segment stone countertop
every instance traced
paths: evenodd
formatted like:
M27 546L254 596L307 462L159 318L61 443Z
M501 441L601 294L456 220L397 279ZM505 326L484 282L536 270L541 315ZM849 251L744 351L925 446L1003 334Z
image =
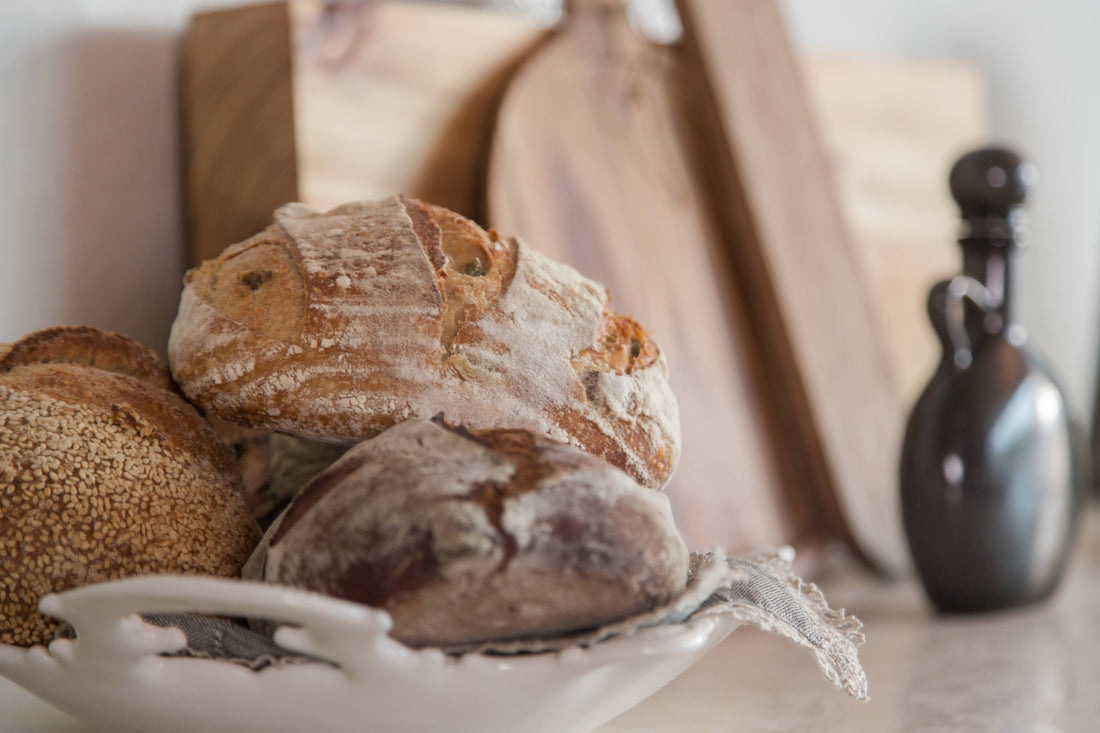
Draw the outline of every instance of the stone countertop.
M600 729L599 733L712 733L740 731L832 731L889 733L893 731L1091 731L1100 727L1100 509L1091 509L1065 581L1054 599L1035 607L993 614L946 617L933 614L915 580L886 583L847 566L828 573L818 581L832 605L849 609L864 621L868 641L861 649L861 659L870 680L871 702L859 703L831 686L808 653L785 640L753 629L740 629L694 667L642 704ZM0 732L5 733L93 733L93 729L48 706L8 681L0 679Z
M649 699L601 729L599 733L831 731L889 733L895 731L1100 731L1100 508L1088 513L1065 580L1052 600L1029 608L982 615L942 616L933 612L915 579L887 584L850 568L828 574L817 582L832 606L845 608L863 620L867 641L859 653L870 683L871 702L859 703L833 688L804 650L755 629L740 629L681 677Z

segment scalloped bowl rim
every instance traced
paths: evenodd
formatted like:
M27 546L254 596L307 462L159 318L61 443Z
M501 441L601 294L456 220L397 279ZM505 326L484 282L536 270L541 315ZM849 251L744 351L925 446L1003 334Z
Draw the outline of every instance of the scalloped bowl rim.
M86 722L114 732L159 730L188 733L230 729L238 733L288 733L356 730L395 733L583 733L596 728L637 704L687 669L740 625L732 615L702 612L685 623L651 627L585 647L528 655L467 654L454 658L437 649L412 649L387 636L393 622L384 611L298 589L236 580L151 575L106 582L42 598L40 609L74 624L78 637L28 649L0 644L0 673L49 703ZM274 637L280 647L334 662L295 662L255 671L229 661L162 656L183 646L185 639L180 630L152 625L136 614L153 612L204 613L277 619L283 623Z

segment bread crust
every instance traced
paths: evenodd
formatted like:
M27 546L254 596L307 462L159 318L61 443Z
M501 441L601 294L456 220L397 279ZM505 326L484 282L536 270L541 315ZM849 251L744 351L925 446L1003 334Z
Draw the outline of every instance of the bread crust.
M235 576L259 539L259 529L248 514L240 494L240 478L231 454L193 407L171 389L167 370L152 352L120 335L84 328L60 328L33 334L15 344L0 363L0 548L0 642L28 645L50 641L57 623L36 610L40 596L82 585L131 575L172 573Z
M556 635L599 625L651 609L681 591L687 578L688 552L675 529L666 497L636 484L625 473L576 448L520 430L467 432L413 419L355 447L315 478L294 500L267 533L245 569L244 577L309 589L385 609L393 617L392 637L412 646L443 646Z
M673 472L680 453L679 419L662 352L637 323L610 310L606 289L514 239L504 240L454 213L410 199L393 197L381 201L350 203L322 214L298 203L279 208L272 226L189 273L170 339L169 358L174 376L190 399L222 419L262 431L276 431L325 442L351 444L374 435L400 421L443 413L449 421L477 429L524 428L580 447L621 467L646 486L663 487Z
M20 365L59 363L63 364L82 365L132 377L151 386L173 392L177 391L169 370L151 350L122 335L88 326L58 326L34 332L12 344L0 345L0 373L8 372Z

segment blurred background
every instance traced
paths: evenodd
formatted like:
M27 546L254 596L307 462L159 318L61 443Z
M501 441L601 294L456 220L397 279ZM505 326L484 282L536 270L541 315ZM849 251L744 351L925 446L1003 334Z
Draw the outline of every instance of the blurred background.
M947 195L946 176L953 157L992 140L1015 147L1038 165L1041 180L1028 201L1032 244L1017 257L1014 311L1063 385L1077 419L1091 424L1096 388L1100 302L1100 148L1093 139L1100 126L1100 98L1089 94L1100 56L1092 30L1100 26L1100 5L1082 0L1054 0L1048 3L928 0L781 0L776 4L804 74L806 99L823 132L837 189L863 254L858 262L886 324L882 340L891 342L894 322L919 331L924 344L935 343L924 315L924 295L933 281L957 273L960 259L953 240L957 217ZM186 32L194 13L246 5L222 0L51 0L7 0L0 9L0 218L6 225L0 248L0 342L12 341L33 330L60 324L86 324L120 332L164 353L196 224L187 215L184 70ZM694 451L710 432L729 436L751 458L736 461L740 475L724 475L731 460L717 443L709 456L685 461L684 476L766 485L786 469L784 456L743 469L759 453L757 425L715 427L694 419L712 404L706 394L695 407L684 389L685 445ZM342 89L323 62L315 69L295 63L296 93L310 104L294 109L299 156L320 167L339 164L316 155L310 110L326 110L325 94ZM510 20L494 39L521 38L516 23L549 29L564 17L561 0L468 0L441 5L482 6ZM678 509L690 537L702 540L722 534L716 524L743 506L714 490L712 498ZM906 404L913 400L938 360L938 349L907 351L905 342L890 352ZM674 43L679 29L671 0L633 0L630 17L652 40ZM389 74L404 64L411 84L449 83L445 58L422 68L400 56L386 57L386 38L366 38L377 54L360 62ZM757 529L737 536L747 544L799 535L799 521L763 508L754 513ZM332 188L299 159L297 183L304 199L316 205L336 204L345 188ZM926 136L942 144L925 156L918 146L891 158L873 137L885 133L911 142ZM877 266L874 252L888 242L913 249L908 257L921 276L907 277L905 252L893 254L892 269ZM893 452L883 458L874 493L892 496ZM218 188L217 175L204 181L207 211L235 194ZM672 343L676 323L643 318L662 344ZM730 404L752 402L757 394L748 383L731 386ZM382 149L349 145L347 160L378 160ZM632 311L629 286L611 283L617 301ZM394 107L390 117L428 115L432 110ZM680 386L694 378L681 357ZM463 211L441 188L439 202ZM708 354L720 368L729 353ZM309 33L297 53L309 58ZM900 444L900 433L890 434L890 449ZM891 78L911 86L891 90ZM404 142L430 148L425 139ZM627 277L629 257L618 271Z
M78 321L124 332L156 348L163 348L184 266L178 78L181 38L192 12L235 4L216 0L49 0L8 0L0 5L0 215L6 229L0 243L1 341L9 341L40 327ZM1100 147L1094 137L1100 126L1100 97L1089 94L1100 56L1093 29L1100 27L1100 5L1084 0L1055 0L1040 4L1014 0L831 0L782 0L781 5L789 31L800 50L851 55L962 60L973 63L987 79L990 130L995 139L1016 145L1038 164L1043 178L1030 203L1034 246L1019 258L1017 310L1037 349L1045 355L1084 419L1092 403L1096 379L1098 292L1100 288ZM561 6L548 0L514 3L540 22L553 22Z
M1084 1L1058 0L1040 5L1019 1L968 0L964 2L890 0L883 2L848 0L817 4L811 0L783 0L783 6L790 31L801 48L845 53L961 59L971 61L986 78L992 138L1019 148L1040 167L1041 182L1029 201L1034 246L1018 258L1017 314L1028 329L1033 345L1045 355L1062 380L1073 404L1090 411L1096 380L1097 295L1100 284L1100 169L1100 148L1093 139L1096 121L1100 121L1100 99L1089 93L1088 70L1098 64L1091 30L1100 24L1100 6Z

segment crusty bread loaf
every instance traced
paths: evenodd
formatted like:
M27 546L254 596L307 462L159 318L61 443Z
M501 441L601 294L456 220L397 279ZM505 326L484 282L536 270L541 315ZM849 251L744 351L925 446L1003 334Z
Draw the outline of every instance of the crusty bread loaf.
M626 473L574 447L519 430L465 432L427 421L409 420L355 447L310 483L273 524L245 568L244 577L301 587L385 609L395 621L390 635L412 646L464 644L555 635L598 625L648 610L682 590L687 579L688 553L675 529L666 497L638 485Z
M248 514L240 496L240 479L231 455L195 409L173 390L170 374L151 351L119 335L80 327L50 329L27 336L0 355L0 580L0 642L27 645L49 641L57 624L36 611L37 602L43 594L128 575L174 573L236 576L260 537L259 529Z
M407 418L430 418L437 414L474 429L523 428L575 445L609 460L649 487L663 487L673 470L681 450L678 416L662 352L636 322L609 309L606 289L513 239L506 240L449 211L402 196L379 201L347 204L322 214L296 203L279 208L272 226L189 273L170 340L169 355L174 376L191 399L222 419L262 431L276 431L327 442L352 444Z

